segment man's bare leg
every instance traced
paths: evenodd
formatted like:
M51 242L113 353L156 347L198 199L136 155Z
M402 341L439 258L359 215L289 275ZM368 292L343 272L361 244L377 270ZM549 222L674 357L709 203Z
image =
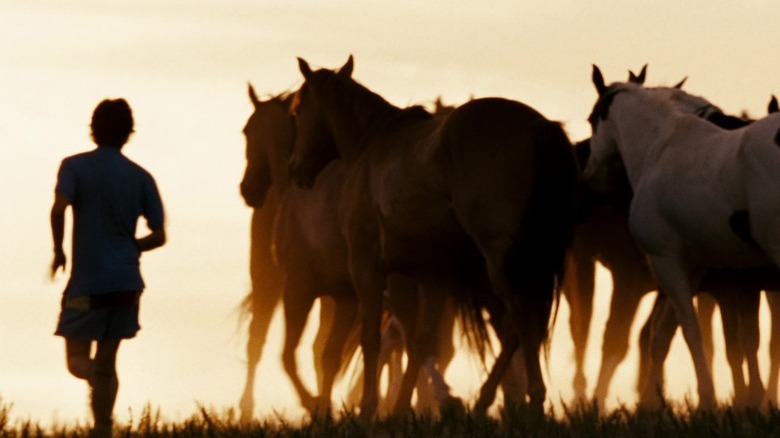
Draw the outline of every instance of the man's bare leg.
M110 434L112 426L112 414L118 390L118 379L116 371L116 356L121 339L105 339L97 342L97 348L94 359L91 358L91 342L72 340L66 340L66 351L69 371L76 377L87 380L91 388L91 406L94 419L96 432L101 431Z

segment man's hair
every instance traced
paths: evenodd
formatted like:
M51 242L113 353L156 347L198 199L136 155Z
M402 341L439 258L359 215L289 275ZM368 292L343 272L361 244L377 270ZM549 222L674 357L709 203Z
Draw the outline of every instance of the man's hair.
M123 98L117 99L105 99L98 104L93 113L90 126L91 130L91 135L95 143L99 146L107 145L121 147L127 142L129 137L133 132L134 122L131 109L128 103Z

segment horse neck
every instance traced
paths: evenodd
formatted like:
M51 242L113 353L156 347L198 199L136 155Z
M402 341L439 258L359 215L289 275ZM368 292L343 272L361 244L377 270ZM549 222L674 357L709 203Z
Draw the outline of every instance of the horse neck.
M286 160L283 164L276 164L272 163L271 166L272 184L271 189L275 191L280 198L284 195L289 188L293 185L293 181L289 174L287 162Z
M269 114L271 126L268 130L269 136L266 151L272 179L273 183L272 188L276 191L278 195L283 195L293 183L292 179L289 174L288 164L293 151L295 126L292 118L289 114L289 109L292 99L292 94L283 94L275 98L278 106L274 108L274 112Z
M665 139L668 138L678 119L682 116L670 108L648 98L640 99L636 96L628 95L632 97L621 99L614 104L615 123L618 134L617 142L619 151L624 163L629 180L633 188L644 175L659 159L664 149Z
M377 94L354 82L356 87L349 93L344 96L338 96L333 100L339 104L335 111L329 111L328 114L333 131L334 138L342 158L346 161L351 161L359 156L368 142L369 137L380 128L394 115L402 110L391 104Z

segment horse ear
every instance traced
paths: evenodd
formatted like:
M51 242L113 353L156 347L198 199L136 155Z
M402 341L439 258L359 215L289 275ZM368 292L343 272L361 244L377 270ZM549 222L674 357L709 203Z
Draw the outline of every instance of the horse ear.
M599 68L595 64L593 65L592 80L599 95L599 96L603 95L607 87L605 86L603 76Z
M354 66L354 60L352 55L350 54L348 59L344 65L339 69L337 73L338 75L346 78L350 78L352 74Z
M684 84L687 80L687 75L672 88L680 89L682 88Z
M251 83L248 83L248 93L250 100L255 107L257 107L260 102Z
M312 74L312 71L308 63L303 59L299 57L296 59L298 60L299 68L300 71L304 77L307 81Z
M645 64L638 75L636 75L631 71L629 69L629 82L631 82L639 85L643 85L645 81L646 77L647 64Z
M773 95L772 94L768 107L768 113L774 113L780 111L780 107L779 107L777 98Z

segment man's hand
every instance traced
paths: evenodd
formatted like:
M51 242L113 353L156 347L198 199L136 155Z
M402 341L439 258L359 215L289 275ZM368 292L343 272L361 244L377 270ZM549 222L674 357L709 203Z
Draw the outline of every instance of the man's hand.
M51 265L51 270L50 275L52 280L54 279L57 271L61 268L64 272L65 270L67 258L62 250L55 250L54 258Z
M50 275L53 281L56 273L61 267L64 272L66 261L66 257L63 248L64 231L65 221L65 211L71 202L68 197L61 194L55 194L55 199L51 210L50 217L51 227L53 240L54 258L51 267Z

